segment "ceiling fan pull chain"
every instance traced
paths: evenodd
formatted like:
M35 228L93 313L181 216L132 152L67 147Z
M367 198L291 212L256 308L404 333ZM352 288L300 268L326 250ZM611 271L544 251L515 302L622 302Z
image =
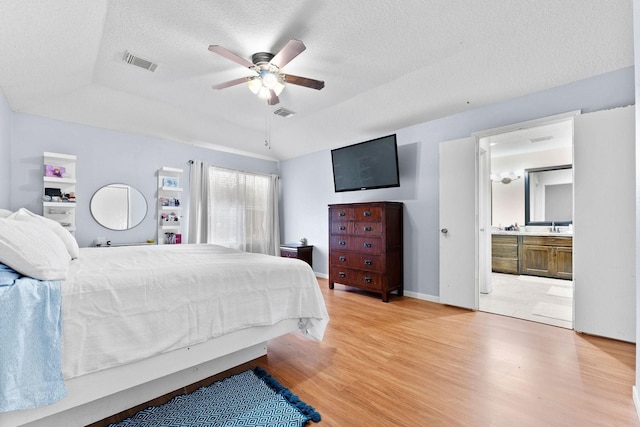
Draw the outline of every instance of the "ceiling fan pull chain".
M265 118L265 147L270 150L271 149L270 138L270 132L271 134L270 125L270 116L268 112Z

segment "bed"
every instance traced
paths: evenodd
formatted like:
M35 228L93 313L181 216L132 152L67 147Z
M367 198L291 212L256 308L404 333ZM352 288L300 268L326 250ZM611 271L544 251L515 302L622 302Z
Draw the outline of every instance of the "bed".
M213 245L152 245L103 248L79 248L75 259L70 255L64 281L49 277L33 279L60 289L61 309L62 350L60 368L67 396L54 403L34 408L0 412L0 425L85 425L266 354L268 340L295 331L312 339L321 340L328 320L326 308L314 274L309 265L300 260L246 253ZM0 233L17 227L29 239L29 230L36 230L41 240L43 234L52 239L38 223L42 220L33 216L22 225L14 218L0 219ZM0 263L6 264L7 245L0 239ZM10 258L10 267L24 275L21 264ZM40 275L40 271L30 272L29 278ZM73 242L67 241L73 253Z

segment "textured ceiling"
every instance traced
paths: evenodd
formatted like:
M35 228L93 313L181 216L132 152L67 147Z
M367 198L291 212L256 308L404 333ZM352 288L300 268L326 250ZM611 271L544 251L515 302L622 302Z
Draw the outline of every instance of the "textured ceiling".
M611 1L591 0L447 0L390 2L386 0L301 1L119 0L0 0L0 86L13 110L78 123L153 136L184 143L227 149L275 159L287 159L380 136L408 126L633 65L632 0ZM252 74L243 67L207 50L209 44L218 44L247 59L257 51L277 52L291 38L301 39L308 48L284 68L284 72L326 81L322 91L287 84L277 106L268 106L241 84L217 92L211 85ZM159 64L154 73L126 64L121 60L125 51ZM281 106L297 113L285 119L271 113ZM270 148L264 144L269 134Z

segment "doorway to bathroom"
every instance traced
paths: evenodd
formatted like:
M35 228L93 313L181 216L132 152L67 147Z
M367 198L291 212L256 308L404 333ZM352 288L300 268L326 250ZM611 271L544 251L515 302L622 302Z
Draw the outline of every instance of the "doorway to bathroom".
M491 241L479 252L486 252L483 263L490 265L481 275L479 282L479 310L570 329L573 329L573 282L572 278L573 198L573 119L575 112L538 121L491 130L478 136L481 146L490 146L487 166L490 170L491 182L484 194L480 193L485 203L489 203L489 216L483 224L491 229ZM532 175L531 171L556 170L561 168L563 172L548 176Z

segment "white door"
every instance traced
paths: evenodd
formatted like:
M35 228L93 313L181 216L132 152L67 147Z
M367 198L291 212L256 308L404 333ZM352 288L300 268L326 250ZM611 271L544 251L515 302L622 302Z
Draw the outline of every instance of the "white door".
M478 206L478 191L477 180L478 154L476 138L467 138L458 140L442 142L439 147L439 207L440 241L439 249L440 303L478 310L478 222L477 218Z
M574 221L575 236L573 240L574 296L574 327L576 331L632 342L636 340L636 228L635 107L631 106L580 115L574 119Z

